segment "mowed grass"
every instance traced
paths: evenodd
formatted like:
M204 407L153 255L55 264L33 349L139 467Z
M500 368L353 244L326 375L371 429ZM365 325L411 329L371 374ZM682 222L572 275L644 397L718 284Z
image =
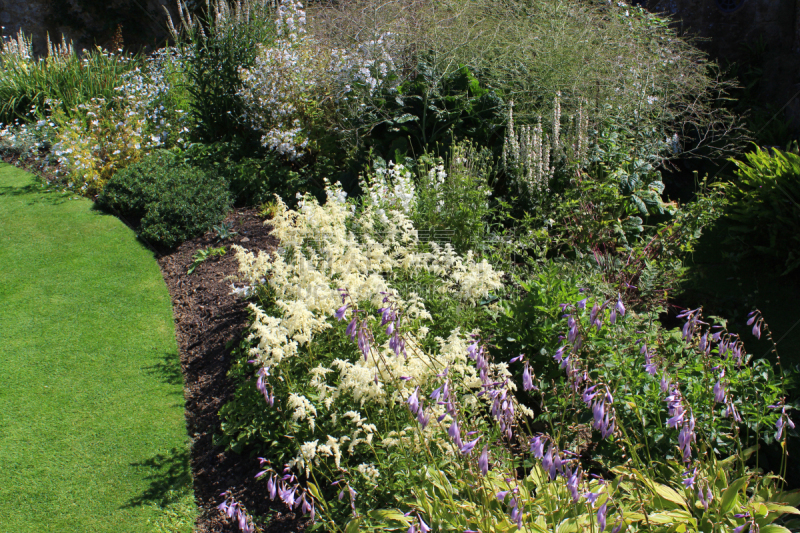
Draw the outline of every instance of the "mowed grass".
M0 420L0 532L114 532L191 531L196 511L191 491L182 380L169 295L154 257L118 219L93 210L91 201L56 192L46 192L31 175L8 165L0 165Z

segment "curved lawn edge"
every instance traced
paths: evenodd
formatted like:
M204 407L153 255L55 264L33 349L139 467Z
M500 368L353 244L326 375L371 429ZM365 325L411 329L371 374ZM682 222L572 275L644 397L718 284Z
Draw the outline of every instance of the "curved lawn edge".
M62 193L45 191L32 175L2 163L0 170L0 359L0 468L4 477L0 489L0 514L3 530L19 532L35 531L112 532L192 531L196 514L192 490L184 412L183 384L170 297L155 258L117 218L92 210L92 202Z

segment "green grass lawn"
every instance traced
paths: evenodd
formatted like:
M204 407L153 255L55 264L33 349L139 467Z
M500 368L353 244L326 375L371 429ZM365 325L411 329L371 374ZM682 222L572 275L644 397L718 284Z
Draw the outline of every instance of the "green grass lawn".
M196 510L191 492L182 380L169 295L154 257L118 219L93 210L91 201L56 192L48 192L29 174L4 164L0 166L0 416L0 532L90 532L191 531Z

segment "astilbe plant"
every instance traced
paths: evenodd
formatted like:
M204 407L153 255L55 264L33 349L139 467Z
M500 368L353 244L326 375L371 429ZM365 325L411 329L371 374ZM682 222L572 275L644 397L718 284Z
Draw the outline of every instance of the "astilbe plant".
M499 275L488 264L455 254L450 246L420 243L413 225L402 209L375 191L375 203L366 202L356 214L339 187L329 187L327 204L320 206L312 196L304 197L297 211L290 211L281 201L271 222L285 249L281 254L255 256L238 248L243 280L252 285L264 279L273 301L265 310L253 305L253 362L259 367L257 387L266 403L286 414L286 428L295 436L296 447L287 466L318 488L309 491L330 492L330 482L351 488L344 493L360 514L388 496L380 492L378 483L394 468L407 468L405 446L438 456L459 452L437 422L428 426L429 439L414 433L411 425L415 420L399 407L412 396L414 388L438 379L439 373L449 375L447 389L461 389L478 379L478 372L468 363L467 336L455 328L444 337L428 338L430 315L420 294L397 291L392 280L431 276L433 289L466 305L473 305L501 286ZM331 353L320 344L331 329L356 341L355 346ZM424 410L429 418L446 416L447 406L434 404ZM327 517L337 517L349 507L331 512L337 501L325 503ZM506 374L505 365L493 366L488 370L499 378Z

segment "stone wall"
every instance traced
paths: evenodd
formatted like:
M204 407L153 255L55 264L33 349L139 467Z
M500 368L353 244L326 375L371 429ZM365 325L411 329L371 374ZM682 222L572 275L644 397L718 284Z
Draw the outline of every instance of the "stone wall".
M646 5L651 11L668 14L675 18L682 29L703 38L699 45L717 59L740 62L751 60L755 49L763 47L761 65L752 65L763 69L763 77L758 89L758 99L778 109L789 103L785 111L796 127L800 130L800 96L795 96L800 90L800 0L648 0Z
M62 33L68 41L72 40L78 49L89 48L95 45L108 46L119 24L125 44L134 47L159 45L164 42L167 36L164 8L168 0L0 0L0 22L4 36L15 35L20 29L33 37L34 51L40 55L46 48L46 37L48 32L52 40L60 40Z

